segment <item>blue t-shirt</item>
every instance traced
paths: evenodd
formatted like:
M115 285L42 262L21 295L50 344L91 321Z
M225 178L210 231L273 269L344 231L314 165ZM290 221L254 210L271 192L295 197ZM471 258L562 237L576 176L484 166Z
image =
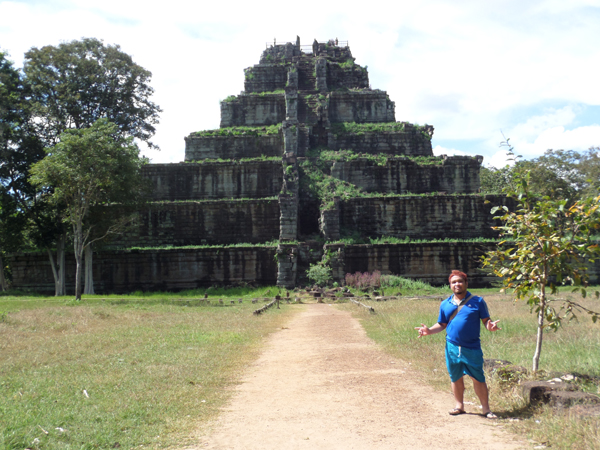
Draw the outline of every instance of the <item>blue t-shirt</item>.
M448 325L446 329L447 340L455 345L473 349L480 349L480 320L491 317L488 311L487 305L482 297L472 296L461 309L449 324L448 319L458 307L453 301L453 295L441 302L438 323ZM472 295L467 291L467 296Z

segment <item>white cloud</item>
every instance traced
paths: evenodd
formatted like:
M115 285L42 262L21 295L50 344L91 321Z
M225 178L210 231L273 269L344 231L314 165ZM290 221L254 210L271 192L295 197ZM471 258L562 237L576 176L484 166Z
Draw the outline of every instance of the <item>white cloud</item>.
M368 65L372 87L387 90L396 107L396 119L435 125L435 140L478 141L478 153L496 158L501 129L521 153L535 156L550 148L575 148L598 144L598 121L579 121L579 108L565 105L600 105L600 92L593 69L600 58L597 23L600 16L600 0L534 0L524 3L519 0L501 0L497 2L428 0L403 4L399 14L382 14L379 8L343 7L338 4L309 1L292 11L261 0L232 5L228 2L192 2L177 0L151 6L140 1L45 0L33 3L0 0L0 43L20 67L24 52L33 46L41 47L87 36L101 38L108 44L118 43L139 64L152 71L155 100L164 110L154 141L163 148L160 153L144 151L156 162L172 162L184 160L184 136L196 130L219 127L219 100L243 90L243 68L257 63L267 40L294 40L298 34L304 44L336 37L349 43L359 65ZM470 152L444 148L446 154L466 154ZM544 105L545 111L530 105Z
M533 142L515 140L516 148L526 157L534 157L542 155L546 150L551 149L557 150L561 149L568 150L585 150L591 147L600 145L600 125L579 127L571 130L567 130L562 126L558 126L545 129L537 136Z
M459 150L451 148L446 148L439 145L436 145L433 149L433 153L435 156L439 156L444 155L451 156L455 155L462 156L477 156L473 154L472 154Z
M517 137L521 140L534 138L545 132L549 129L557 127L563 127L573 123L576 117L576 114L573 107L567 106L560 109L553 109L542 115L539 115L528 118L524 123L516 125L508 131L508 136L513 136Z
M489 158L484 159L483 165L487 167L497 168L497 169L505 167L507 165L514 165L514 160L512 156L506 150L502 150L496 152Z

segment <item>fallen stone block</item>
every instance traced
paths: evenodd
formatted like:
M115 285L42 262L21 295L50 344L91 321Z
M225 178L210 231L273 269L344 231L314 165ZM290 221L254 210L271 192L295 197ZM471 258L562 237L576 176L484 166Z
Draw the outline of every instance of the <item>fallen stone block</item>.
M530 404L545 404L557 408L567 408L576 405L600 405L600 397L595 395L578 391L576 386L568 383L549 381L531 381L523 384L523 394Z

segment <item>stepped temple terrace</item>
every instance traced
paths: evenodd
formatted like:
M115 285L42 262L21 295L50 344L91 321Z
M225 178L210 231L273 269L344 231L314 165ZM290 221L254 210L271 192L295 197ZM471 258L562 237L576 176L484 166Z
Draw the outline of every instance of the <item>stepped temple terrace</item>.
M317 42L304 46L297 42L267 46L256 65L243 70L244 91L221 102L220 129L193 131L185 138L185 161L172 164L149 164L143 169L152 186L151 201L140 211L135 225L113 240L94 247L93 273L96 292L118 293L139 290L176 290L245 283L277 285L288 288L307 283L306 272L310 265L321 261L332 268L333 279L342 282L346 273L379 271L443 285L451 268L469 272L471 286L486 285L493 279L478 270L478 257L497 242L490 210L494 205L509 204L509 198L479 194L482 157L432 155L433 126L396 121L395 104L385 91L371 87L367 70L356 63L346 42ZM53 272L45 252L14 255L11 259L13 286L48 292L54 291ZM74 258L67 254L67 288L72 291Z

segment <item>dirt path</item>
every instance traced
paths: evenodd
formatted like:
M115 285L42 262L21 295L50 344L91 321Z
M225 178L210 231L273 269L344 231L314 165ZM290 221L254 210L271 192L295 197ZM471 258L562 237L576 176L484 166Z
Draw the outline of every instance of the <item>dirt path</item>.
M388 357L369 339L357 320L348 313L326 304L312 304L294 317L285 328L271 337L261 357L251 366L231 401L217 421L201 432L196 449L442 449L508 449L527 448L526 444L503 431L500 425L476 415L477 409L471 406L473 413L451 418L446 412L454 406L451 394L437 392L420 381L418 375L402 361Z

